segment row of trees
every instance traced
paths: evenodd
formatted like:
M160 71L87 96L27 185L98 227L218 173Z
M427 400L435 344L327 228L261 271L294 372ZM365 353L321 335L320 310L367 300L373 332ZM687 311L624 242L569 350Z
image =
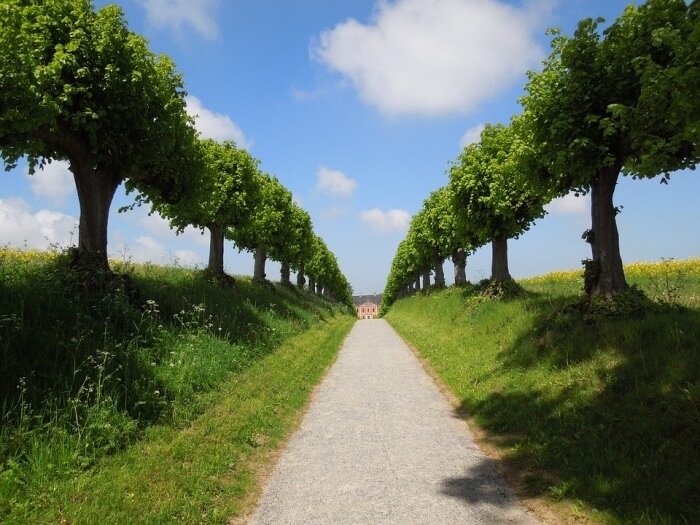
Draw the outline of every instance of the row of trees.
M591 258L585 262L585 293L609 298L628 289L621 260L613 194L619 175L649 178L661 176L661 182L668 182L671 172L697 166L700 129L700 102L696 96L700 80L700 0L650 0L638 6L630 5L619 18L604 31L599 30L602 19L583 19L571 38L552 30L552 51L541 72L529 72L524 96L520 100L524 112L511 118L510 124L486 125L478 143L468 145L449 169L449 185L432 193L412 220L408 234L398 247L384 293L385 305L414 290L429 286L430 270L435 269L435 283L443 286L442 263L450 256L455 265L455 283L465 282L466 255L482 246L492 243L492 281L509 281L507 239L517 238L545 213L545 205L554 198L572 192L591 195L591 228L584 233L584 239L591 244Z
M292 195L277 179L260 171L258 161L231 142L220 143L200 138L191 116L187 115L183 79L168 56L152 54L144 38L128 30L121 8L111 5L96 11L91 0L48 0L40 2L5 0L0 7L0 154L8 170L14 168L22 157L28 159L30 173L51 160L67 160L74 178L80 205L79 236L75 262L90 270L110 271L107 255L107 227L112 200L120 183L137 194L136 201L167 217L179 231L190 225L209 231L211 239L208 270L218 277L224 277L224 239L233 240L239 249L255 252L254 278L265 279L265 261L269 256L282 264L282 282L290 283L290 270L297 271L297 284L302 287L308 274L310 289L352 304L351 288L323 240L314 233L309 215L292 201Z

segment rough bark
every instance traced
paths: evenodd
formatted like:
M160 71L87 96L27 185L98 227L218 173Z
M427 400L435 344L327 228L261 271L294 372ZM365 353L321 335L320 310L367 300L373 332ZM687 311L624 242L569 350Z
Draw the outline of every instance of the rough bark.
M209 251L208 270L215 275L220 276L224 275L224 228L219 225L209 225L208 229L210 233L210 242Z
M508 262L507 239L508 241L507 235L501 234L492 239L492 261L491 280L496 281L506 281L513 280L509 272Z
M591 184L591 229L587 234L587 240L591 245L592 258L586 269L586 293L590 295L595 294L609 297L627 289L628 285L626 281L619 246L619 236L616 221L616 210L613 203L613 195L621 167L614 165L600 171Z
M430 286L430 274L431 272L429 268L425 270L424 270L422 275L423 279L423 285L422 289L426 291L429 290Z
M263 281L265 280L266 275L265 273L266 251L264 247L257 247L255 251L254 260L254 274L253 276L254 280Z
M288 286L292 285L291 284L290 279L290 267L288 262L281 262L280 274L281 284Z
M434 279L435 283L435 286L440 287L445 287L445 279L443 265L443 259L437 255L433 257L433 263L435 275Z
M457 285L461 284L465 284L467 282L466 271L467 255L464 250L455 250L452 256L452 260L454 265L454 281Z

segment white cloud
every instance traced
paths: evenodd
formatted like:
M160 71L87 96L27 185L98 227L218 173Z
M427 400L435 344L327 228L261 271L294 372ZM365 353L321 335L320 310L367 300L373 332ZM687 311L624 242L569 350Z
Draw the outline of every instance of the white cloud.
M214 112L204 107L201 101L194 96L188 95L186 98L187 110L188 114L195 117L195 125L197 130L206 138L210 138L218 141L229 140L233 140L239 148L250 149L252 142L247 139L241 129L226 115Z
M75 184L72 173L70 171L68 162L64 161L53 161L40 169L37 169L34 175L30 175L27 169L26 176L30 182L32 190L38 197L46 199L57 205L65 203L67 197L72 194L76 193Z
M324 166L320 166L317 174L318 180L316 187L316 191L331 194L329 195L344 197L350 197L357 188L357 182L350 178L340 171L335 170L331 170Z
M404 210L396 209L390 209L385 212L377 208L361 212L361 220L367 224L375 231L381 233L403 232L408 230L410 224L411 218L410 214Z
M130 253L135 261L140 262L165 263L168 259L168 252L167 248L152 237L148 236L139 236L135 239L135 243L130 251Z
M39 249L46 249L51 245L58 245L64 247L70 246L77 241L78 221L69 215L45 209L34 213L27 202L19 198L0 199L0 244Z
M399 0L392 2L380 0L370 24L365 25L353 19L340 23L334 29L323 32L311 52L316 58L352 81L362 99L388 114L442 115L456 112L465 113L471 111L482 101L492 97L518 79L527 69L537 66L544 53L533 37L540 31L543 18L552 2L531 2L520 8L495 0Z
M197 266L200 262L199 257L197 253L191 250L183 249L175 252L174 256L180 266L184 266L191 267Z
M589 196L584 196L576 197L574 193L570 193L565 196L555 199L546 206L546 209L549 213L559 215L579 215L588 214L590 207L590 200Z
M470 144L479 142L481 137L481 133L485 128L485 123L480 123L467 130L460 140L460 147L463 149Z
M145 230L157 239L166 240L173 240L176 236L176 230L171 228L168 220L156 212L149 215L144 214L139 221ZM209 240L209 235L205 234L203 235L201 230L188 225L179 236L189 241L201 246L208 246Z
M180 32L184 25L190 25L205 38L212 40L217 38L218 32L215 10L220 3L218 0L141 0L139 1L146 10L148 21L159 28L169 28Z

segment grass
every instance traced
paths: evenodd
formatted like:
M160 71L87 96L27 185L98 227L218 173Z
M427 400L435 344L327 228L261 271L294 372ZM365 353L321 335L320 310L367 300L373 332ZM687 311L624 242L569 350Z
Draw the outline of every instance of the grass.
M334 356L354 320L345 309L304 291L238 278L234 288L223 288L210 283L202 272L183 268L112 263L123 277L99 283L71 269L66 254L28 252L0 249L0 419L0 520L4 523L104 523L145 522L222 523L243 510L257 489L258 471L292 426L311 389Z
M502 301L485 300L471 288L452 288L396 302L385 318L412 344L461 403L457 410L484 433L484 444L497 450L505 470L513 474L521 496L538 500L559 511L561 520L585 519L609 523L700 523L700 296L700 260L629 265L626 271L629 280L642 288L655 305L633 315L610 318L584 318L580 311L569 306L578 299L581 285L580 272L562 272L520 282L526 292L519 298Z

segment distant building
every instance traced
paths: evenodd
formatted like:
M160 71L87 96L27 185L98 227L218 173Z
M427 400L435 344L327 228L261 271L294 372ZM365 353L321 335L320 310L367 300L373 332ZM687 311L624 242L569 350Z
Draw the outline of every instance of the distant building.
M357 315L358 319L373 319L378 317L381 303L381 295L374 295L370 296L357 296L353 297Z

